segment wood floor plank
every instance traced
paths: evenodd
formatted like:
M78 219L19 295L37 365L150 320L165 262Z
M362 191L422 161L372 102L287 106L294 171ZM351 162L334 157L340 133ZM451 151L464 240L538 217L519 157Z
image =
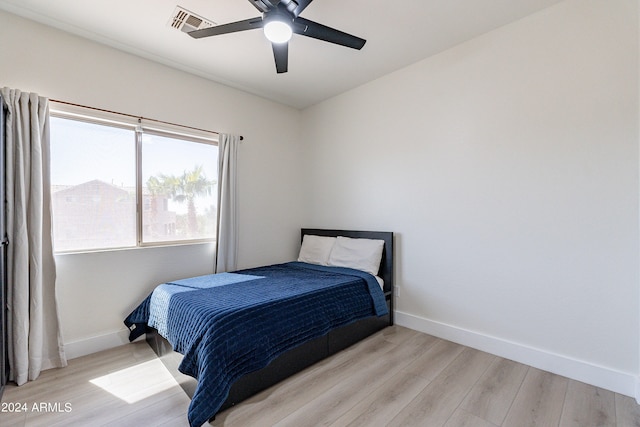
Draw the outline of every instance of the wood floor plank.
M352 427L367 427L375 425L385 425L389 422L431 382L424 377L403 372L400 372L380 387L374 390L364 399L338 419L330 426L335 427L343 427L347 426Z
M152 418L157 415L158 410L151 410L161 402L165 407L167 402L178 402L186 415L186 408L189 404L189 399L179 385L175 384L170 388L163 388L152 391L148 389L143 398L135 401L129 402L118 397L105 390L101 390L73 400L73 410L65 416L51 417L44 418L44 423L37 425L58 426L62 427L72 423L77 423L77 425L93 425L94 420L100 420L100 425L109 424L115 420L131 418L135 419L140 413L142 417ZM29 423L37 421L29 419Z
M395 344L400 344L412 339L421 334L423 334L419 332L408 328L393 326L384 329L376 333L376 335L380 334L385 340ZM360 342L356 345L359 346Z
M70 405L70 412L39 411L29 410L24 423L29 427L63 425L84 425L96 418L105 419L128 410L131 406L121 398L90 381L102 377L112 385L117 386L119 382L129 389L129 396L143 395L158 392L151 387L171 377L145 342L139 342L76 359L72 360L66 368L44 371L38 380L30 382L20 387L9 386L2 401L25 402L29 407L40 402L64 405ZM123 370L131 372L119 380ZM165 389L176 384L165 384L161 387ZM152 365L140 369L141 365ZM174 392L183 390L176 387Z
M449 364L424 390L391 421L389 425L406 427L411 426L441 426L445 424L462 401L471 388L491 364L496 357L470 348L465 348L456 359Z
M405 372L410 374L419 375L431 381L441 373L465 348L465 347L450 341L440 340L404 369Z
M640 406L636 401L636 400L630 397L617 394L615 395L616 417L616 422L618 427L640 427Z
M383 334L379 333L338 354L315 365L256 395L239 405L233 407L217 415L213 425L236 426L242 427L250 425L257 420L273 425L335 385L349 375L351 371L361 366L365 366L378 360L384 360L385 353L398 346L386 340ZM420 334L406 334L405 338L409 340L420 336Z
M459 408L452 416L443 427L497 427L498 425L492 423L486 420L469 413Z
M528 370L527 366L513 361L498 357L476 384L472 388L461 405L462 409L471 414L475 415L496 425L501 425L505 418L509 409L517 394Z
M7 411L0 414L0 419L2 426L13 427L24 427L26 424L26 419L27 413L20 410L17 410L12 407L5 410ZM3 398L3 402L7 403L8 401ZM14 401L10 403L15 403Z
M313 427L321 425L330 425L359 402L364 399L374 390L380 387L413 360L425 352L439 340L431 336L419 335L407 341L401 346L395 345L381 357L376 358L368 363L359 365L349 373L349 380L340 382L330 389L318 396L312 401L297 409L275 425L279 427Z
M170 393L172 394L162 393L167 397L152 404L145 405L145 411L134 411L130 413L121 413L120 416L112 421L101 424L105 427L128 427L151 426L157 426L164 422L167 418L171 418L175 413L184 412L184 421L188 424L186 417L186 409L191 402L185 393Z
M176 416L175 412L173 418L168 417L160 423L155 426L158 427L190 427L187 417L186 411L181 414Z
M398 326L393 326L374 335L218 415L212 426L270 427L280 422L284 425L329 425L333 427L402 425L460 427L593 426L640 427L640 407L633 398L609 392ZM38 380L19 386L7 385L1 402L50 403L71 403L72 412L54 412L0 413L0 427L138 426L187 427L188 398L146 343L142 341L72 360L67 368L44 371Z
M45 427L76 425L80 426L89 422L94 417L99 419L109 414L113 414L126 409L127 404L121 400L105 392L97 390L93 390L84 394L69 399L56 396L56 400L48 400L48 402L57 401L71 404L71 411L68 413L32 412L28 414L26 425L30 427Z
M155 359L156 355L145 342L141 341L124 346L72 360L67 367L47 370L43 372L37 380L18 387L10 388L12 398L16 401L25 401L29 400L39 402L47 395L69 393L73 395L76 391L76 385L83 385L95 377L131 367ZM76 392L82 394L85 390L79 390Z
M590 425L601 427L616 427L615 393L597 387L573 380L569 380L565 401L559 427L582 427Z
M539 427L558 426L560 419L568 383L566 378L530 367L503 424L504 427Z

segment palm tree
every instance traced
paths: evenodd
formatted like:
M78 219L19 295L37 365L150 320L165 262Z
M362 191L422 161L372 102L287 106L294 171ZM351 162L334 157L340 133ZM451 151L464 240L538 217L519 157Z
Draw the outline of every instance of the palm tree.
M203 172L203 165L197 165L190 171L184 171L182 175L178 177L171 175L160 174L150 177L147 182L147 187L153 196L164 195L168 196L178 203L187 203L187 217L188 231L190 235L196 235L198 228L195 204L195 199L200 196L211 195L216 181L214 180L208 180L206 176Z
M213 180L208 180L202 170L204 166L200 165L194 167L193 171L185 171L179 179L176 191L172 193L173 199L180 203L187 202L187 210L188 228L191 235L196 234L198 228L195 204L195 197L211 195L214 186L216 182Z

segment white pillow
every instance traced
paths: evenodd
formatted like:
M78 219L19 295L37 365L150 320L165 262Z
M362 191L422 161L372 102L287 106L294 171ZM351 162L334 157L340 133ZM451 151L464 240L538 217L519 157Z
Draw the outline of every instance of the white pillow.
M352 238L342 236L338 236L329 256L328 265L333 266L347 267L367 272L375 276L378 274L384 244L383 240Z
M330 254L336 239L335 237L329 237L313 235L304 235L298 259L298 261L314 264L323 265L327 265Z

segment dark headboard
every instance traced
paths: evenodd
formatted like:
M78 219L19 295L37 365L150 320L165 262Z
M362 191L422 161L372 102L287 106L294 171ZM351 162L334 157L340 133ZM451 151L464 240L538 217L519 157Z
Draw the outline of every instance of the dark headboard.
M393 232L362 231L344 230L316 229L303 228L301 231L301 239L306 235L313 235L334 237L341 236L353 238L362 238L382 240L385 242L383 250L379 275L384 280L384 290L386 295L393 296L394 282L394 261L393 238Z

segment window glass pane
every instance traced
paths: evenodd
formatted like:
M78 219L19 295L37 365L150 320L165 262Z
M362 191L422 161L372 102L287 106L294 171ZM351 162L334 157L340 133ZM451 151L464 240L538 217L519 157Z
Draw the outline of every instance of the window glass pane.
M142 231L143 242L157 242L215 238L217 193L216 181L217 175L217 146L146 133L142 137L142 196L143 200Z
M69 251L136 246L135 150L135 133L130 130L55 117L51 117L51 168L54 244L55 251Z

